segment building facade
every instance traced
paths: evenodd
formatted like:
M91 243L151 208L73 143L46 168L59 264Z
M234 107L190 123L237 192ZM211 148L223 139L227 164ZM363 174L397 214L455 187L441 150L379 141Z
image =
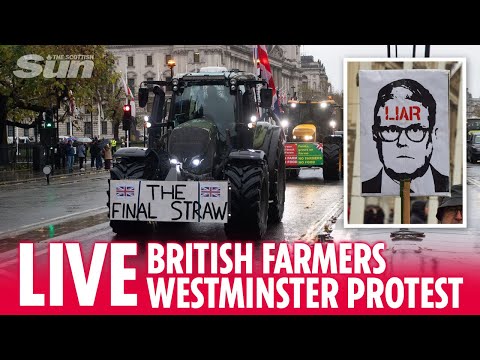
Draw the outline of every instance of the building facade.
M480 117L480 98L473 98L472 94L467 90L467 118Z
M169 80L172 72L168 65L168 60L174 60L176 65L173 69L174 74L194 71L206 66L218 66L250 72L256 72L256 66L253 60L253 48L257 45L108 45L107 49L115 55L117 70L124 77L135 96L142 81L149 80ZM324 65L319 60L315 61L312 56L300 56L300 45L267 45L267 50L275 84L283 103L295 96L299 99L305 98L318 100L326 97L330 89ZM100 109L94 108L92 112L87 109L80 109L75 117L70 117L59 123L59 135L83 136L113 138L113 125L111 119L106 118ZM136 105L137 135L143 133L143 117L148 113L149 107L142 109ZM9 136L20 136L34 137L34 129L16 129L9 127ZM124 133L120 129L120 136Z
M169 80L172 74L194 72L205 66L219 66L249 72L256 72L256 66L253 59L253 49L257 45L111 45L106 47L116 56L117 70L125 77L130 88L135 96L142 81L149 80ZM312 56L300 56L300 45L267 45L267 50L275 84L283 103L295 96L301 99L303 95L310 97L312 90L316 98L326 97L330 87L324 66L319 61L315 62ZM140 119L148 113L149 108L143 109L136 106L136 118ZM171 70L168 65L169 60L175 60L175 67ZM141 131L142 121L137 121L137 130Z

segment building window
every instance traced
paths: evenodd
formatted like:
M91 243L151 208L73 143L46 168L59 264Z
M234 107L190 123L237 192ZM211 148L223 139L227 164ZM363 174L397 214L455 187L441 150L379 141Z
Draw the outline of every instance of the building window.
M107 121L101 121L101 133L102 135L106 135L108 131L107 132L108 128Z
M8 136L11 137L15 136L14 135L14 127L12 126L7 125Z
M168 61L172 59L172 56L170 55L166 55L165 58L165 64L168 64Z
M154 79L151 77L149 77L145 80L149 81L153 81ZM153 88L153 84L147 84L148 89L149 88Z
M132 92L133 95L135 95L135 79L133 78L129 78L128 81L128 86Z
M29 135L29 129L27 128L22 129L24 130L24 136L28 137Z
M69 122L66 122L67 130L67 135L71 136L72 135L71 131L72 125L73 125L71 121L67 121Z
M147 66L152 66L153 64L153 60L151 55L147 55Z
M89 122L85 122L84 125L84 135L88 135L93 136L92 128L92 124L89 120Z
M194 63L200 63L200 53L198 52L194 52Z
M132 56L128 56L127 60L128 64L129 67L133 67L134 65L134 57Z

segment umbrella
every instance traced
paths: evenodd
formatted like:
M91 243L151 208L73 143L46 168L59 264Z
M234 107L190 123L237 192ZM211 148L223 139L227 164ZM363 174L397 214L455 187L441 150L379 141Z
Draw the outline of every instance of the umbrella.
M91 143L92 141L92 139L88 137L80 137L76 139L77 142L86 143Z
M110 143L110 140L108 139L101 139L100 141L100 138L98 143L101 148L106 147L104 146Z

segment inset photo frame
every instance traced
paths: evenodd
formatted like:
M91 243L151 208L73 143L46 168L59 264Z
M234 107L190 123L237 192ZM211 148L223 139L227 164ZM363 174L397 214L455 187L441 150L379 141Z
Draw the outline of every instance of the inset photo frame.
M345 58L344 63L344 87L345 91L344 126L346 137L344 156L347 172L344 193L344 204L346 211L344 228L467 228L466 179L466 58Z

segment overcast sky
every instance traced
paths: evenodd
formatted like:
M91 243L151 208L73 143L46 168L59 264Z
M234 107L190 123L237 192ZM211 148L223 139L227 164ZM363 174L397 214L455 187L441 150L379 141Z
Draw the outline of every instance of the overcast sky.
M343 58L363 58L377 57L387 58L387 45L303 45L301 48L301 55L313 55L315 61L320 60L325 66L326 73L333 87L334 91L343 91ZM458 58L466 58L467 67L466 71L467 77L467 87L473 97L480 97L480 45L430 45L430 58L443 58L447 57ZM413 53L413 45L397 45L398 54L396 55L400 58L412 57ZM425 45L416 45L416 58L424 57ZM395 57L395 46L391 45L391 57Z

